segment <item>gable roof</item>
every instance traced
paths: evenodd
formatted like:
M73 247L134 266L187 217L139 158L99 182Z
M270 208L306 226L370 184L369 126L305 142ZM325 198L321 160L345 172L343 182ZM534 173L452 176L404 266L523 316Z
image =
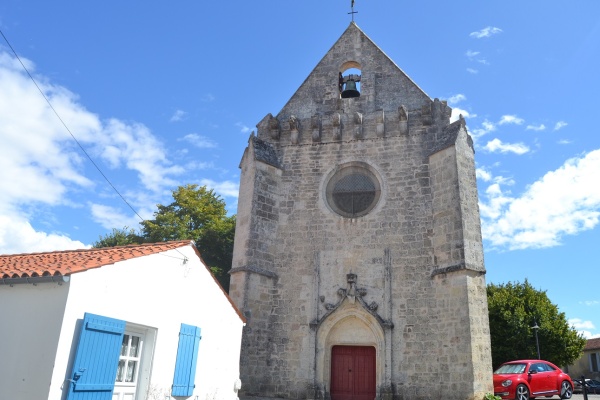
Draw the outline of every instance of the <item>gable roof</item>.
M191 245L198 258L205 264L197 248L192 240L175 241L121 246L36 253L5 255L0 255L0 284L12 285L12 283L30 283L30 281L67 281L69 275L131 259L163 252ZM212 273L209 273L235 311L241 321L245 323L246 319Z
M600 349L600 338L596 338L592 339L588 339L584 348L584 352L586 350L591 350Z
M44 277L54 277L67 276L71 274L88 270L117 262L171 250L193 244L191 240L178 241L99 248L73 250L9 255L0 255L0 280L9 279Z
M364 108L361 112L370 112L381 109L387 112L396 110L401 104L406 106L408 110L416 109L431 102L429 96L382 50L357 26L355 22L351 22L349 26L319 62L277 115L277 119L281 121L286 120L292 115L304 119L316 114L325 115L340 110L339 97L339 73L348 68L356 68L361 70L361 97L366 98Z

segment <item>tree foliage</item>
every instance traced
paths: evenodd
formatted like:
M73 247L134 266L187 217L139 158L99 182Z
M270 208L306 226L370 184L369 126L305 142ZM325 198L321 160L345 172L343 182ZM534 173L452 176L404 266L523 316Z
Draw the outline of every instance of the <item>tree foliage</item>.
M565 366L571 364L581 355L586 341L577 331L568 324L564 313L558 311L558 307L551 302L544 291L535 290L527 280L523 283L510 283L498 285L489 284L487 288L492 354L492 361L495 368L505 361L521 359L537 359L537 351L534 325L539 326L538 337L541 358L549 361L559 366Z
M115 229L95 243L93 247L103 247L139 243L145 242L150 243L166 241L191 239L195 241L203 259L227 292L229 285L228 271L231 267L236 220L234 216L227 216L226 203L212 191L203 186L191 185L180 186L172 192L173 202L167 205L157 204L157 211L153 213L154 219L141 222L142 229L139 234L129 228Z
M93 243L91 247L98 248L120 246L132 244L139 244L144 242L144 238L139 235L133 228L125 227L121 229L113 228L111 233L99 237L99 240Z

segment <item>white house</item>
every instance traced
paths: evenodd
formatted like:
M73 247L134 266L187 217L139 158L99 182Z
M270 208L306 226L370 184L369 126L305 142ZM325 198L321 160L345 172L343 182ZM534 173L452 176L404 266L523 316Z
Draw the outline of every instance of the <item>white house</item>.
M239 363L242 329L246 321L204 264L192 240L151 244L30 254L0 255L0 399L31 400L99 400L236 399L239 386Z

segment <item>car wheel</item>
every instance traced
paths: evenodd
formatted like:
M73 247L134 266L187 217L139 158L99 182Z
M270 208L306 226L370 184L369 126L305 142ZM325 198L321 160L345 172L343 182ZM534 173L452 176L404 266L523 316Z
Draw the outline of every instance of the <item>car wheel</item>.
M573 391L572 385L567 381L563 381L561 385L560 398L563 399L569 399L572 397Z
M527 386L520 384L522 385L517 386L515 400L529 400L530 396L529 395L529 390Z

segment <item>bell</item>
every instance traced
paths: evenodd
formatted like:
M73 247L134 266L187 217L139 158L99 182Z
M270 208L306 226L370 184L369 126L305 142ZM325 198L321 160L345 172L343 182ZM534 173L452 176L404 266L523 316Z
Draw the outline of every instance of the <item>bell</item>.
M356 88L356 83L353 79L349 78L345 83L345 90L341 92L341 97L344 98L349 98L360 97L360 93Z

